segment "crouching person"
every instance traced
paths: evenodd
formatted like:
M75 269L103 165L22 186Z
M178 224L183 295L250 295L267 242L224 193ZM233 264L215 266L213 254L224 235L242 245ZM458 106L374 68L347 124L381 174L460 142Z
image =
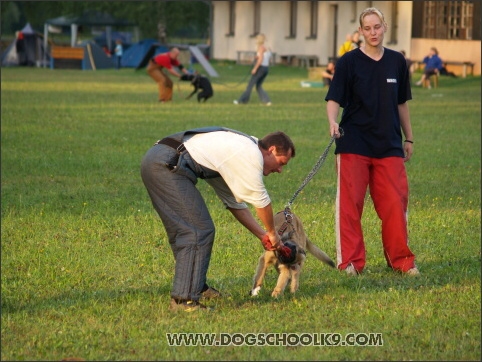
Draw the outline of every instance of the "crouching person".
M166 231L175 260L174 278L171 294L170 309L190 312L209 309L199 300L219 296L219 292L207 284L206 280L215 234L214 224L202 195L196 187L198 178L205 179L214 189L218 196L237 220L260 240L266 250L285 250L275 229L271 201L262 178L272 173L281 173L283 168L295 154L295 146L289 137L282 132L271 133L260 139L224 127L209 127L180 132L160 140L147 152L142 161L141 170L142 179L155 209L160 217ZM246 203L252 204L262 225L257 222L247 207Z

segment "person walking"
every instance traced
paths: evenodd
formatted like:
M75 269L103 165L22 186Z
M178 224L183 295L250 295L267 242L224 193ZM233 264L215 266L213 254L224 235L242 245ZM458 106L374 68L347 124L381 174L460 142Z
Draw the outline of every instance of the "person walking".
M152 79L158 84L159 92L159 102L163 103L172 101L173 91L173 83L169 76L164 71L165 68L169 73L178 78L182 76L173 68L175 67L179 68L184 74L188 74L188 72L179 61L178 58L180 51L177 47L173 47L169 52L160 54L150 59L147 68L147 72Z
M213 188L220 199L237 220L261 241L265 250L276 250L289 257L291 250L282 244L274 226L271 200L262 178L272 173L281 173L283 168L295 154L295 146L289 137L282 132L273 132L260 139L237 131L222 127L208 127L180 132L161 139L145 154L141 166L141 176L153 205L164 225L175 260L175 270L170 305L171 310L188 312L208 309L199 299L207 299L220 296L219 291L207 285L206 279L215 235L215 228L205 201L196 186L198 178L206 180ZM246 202L253 205L263 225L259 225L247 207Z
M238 99L233 101L234 104L246 104L249 102L251 93L254 86L256 86L256 90L259 98L262 103L268 106L272 105L270 98L262 86L269 72L269 65L272 54L270 50L265 45L265 34L258 34L256 38L257 48L256 61L251 71L251 77L246 89Z
M418 275L419 272L415 264L415 257L408 245L407 215L409 190L405 164L412 157L414 140L407 101L412 98L407 65L405 58L401 53L384 47L383 42L387 26L382 13L377 8L367 8L359 16L359 30L365 40L364 45L347 53L337 61L335 75L325 97L330 135L336 138L336 155L337 189L335 214L337 263L338 269L343 270L350 275L358 275L363 271L366 263L366 253L361 221L366 192L368 187L378 216L381 220L381 235L384 254L388 266L394 270L410 275ZM339 125L337 121L340 107L344 108ZM405 138L402 143L402 130ZM342 138L340 128L344 134Z

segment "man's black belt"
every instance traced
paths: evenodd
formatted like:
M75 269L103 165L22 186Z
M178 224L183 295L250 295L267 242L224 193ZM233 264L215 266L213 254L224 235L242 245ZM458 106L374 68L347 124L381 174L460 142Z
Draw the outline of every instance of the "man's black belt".
M183 143L176 140L172 138L168 137L166 137L156 142L156 144L163 144L168 146L176 150L178 154L180 154L184 151L186 150L186 149Z

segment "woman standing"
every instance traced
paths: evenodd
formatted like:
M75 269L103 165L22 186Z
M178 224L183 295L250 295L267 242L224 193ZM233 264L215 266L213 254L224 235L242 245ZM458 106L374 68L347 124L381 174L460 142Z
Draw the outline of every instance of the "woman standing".
M405 58L400 52L383 47L384 35L388 28L383 15L376 7L363 10L359 18L359 30L364 38L364 45L347 53L337 61L335 74L326 96L330 136L337 137L335 153L337 170L336 223L336 244L338 269L343 270L350 275L357 275L363 271L366 261L366 253L361 220L366 193L368 188L378 216L381 220L383 252L388 266L394 270L410 275L418 275L419 271L415 265L415 257L408 246L407 214L409 190L405 164L411 157L413 152L413 135L407 101L412 98L408 70ZM340 106L344 108L339 125L337 121ZM344 129L344 136L340 138L339 126ZM402 130L405 138L402 143Z
M272 104L268 95L262 87L262 85L268 74L270 58L272 54L270 50L266 48L264 44L265 40L265 36L262 33L256 36L257 47L256 62L251 72L251 77L246 89L239 99L232 102L235 104L245 104L249 102L251 93L254 86L256 86L257 93L261 102L268 106Z

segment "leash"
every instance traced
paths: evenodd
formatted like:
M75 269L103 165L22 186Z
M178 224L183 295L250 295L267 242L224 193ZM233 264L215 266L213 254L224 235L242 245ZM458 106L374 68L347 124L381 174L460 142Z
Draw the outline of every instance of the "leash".
M216 81L218 82L212 81L212 83L214 83L219 84L224 86L228 88L235 88L243 84L245 84L248 79L252 76L251 71L253 69L250 69L248 73L242 80L232 86L230 85L225 84L227 83ZM253 62L253 66L255 63L256 62Z
M294 194L288 202L284 209L285 221L281 227L278 231L278 233L281 237L286 230L288 226L292 221L293 217L291 212L291 208L292 204L298 195L308 183L315 175L321 167L326 159L328 152L336 138L335 136L332 136L330 141L328 145L310 172L304 180L299 188L296 190ZM340 138L344 135L343 129L339 126Z
M328 145L321 156L320 157L317 162L308 175L302 183L300 187L297 189L292 197L288 202L288 203L286 207L289 209L297 196L315 175L321 167L325 160L327 156L328 152L336 138L335 136L332 136L330 141ZM342 128L340 126L339 130L341 138L344 134L344 132Z
M215 81L211 80L212 83L217 84L224 86L228 88L235 88L243 84L245 84L248 79L251 75L251 73L248 73L242 80L237 83L233 85L229 85L223 82Z

